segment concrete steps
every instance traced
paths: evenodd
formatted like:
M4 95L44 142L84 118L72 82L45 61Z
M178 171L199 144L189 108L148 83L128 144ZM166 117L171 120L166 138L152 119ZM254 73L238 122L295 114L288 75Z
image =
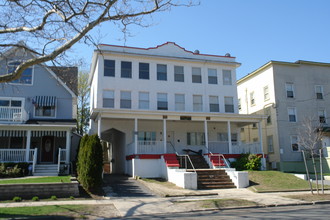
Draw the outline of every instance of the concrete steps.
M34 176L58 176L58 166L55 164L36 164L35 169Z
M206 169L210 168L205 159L202 155L189 155L189 159L190 158L193 165L195 169ZM187 162L187 166L186 168L185 161L186 157L182 156L178 156L178 160L180 164L180 168L192 169L191 163L188 160Z
M197 174L197 179L198 189L217 189L232 188L236 188L236 187L227 174L224 170L205 169L203 170L196 170Z

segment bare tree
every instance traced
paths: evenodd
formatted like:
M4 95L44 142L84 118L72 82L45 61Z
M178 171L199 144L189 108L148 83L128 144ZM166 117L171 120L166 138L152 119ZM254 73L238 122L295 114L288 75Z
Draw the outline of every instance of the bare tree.
M300 146L303 153L304 160L305 162L305 166L308 177L308 181L310 182L308 167L306 161L306 156L310 156L312 158L312 162L315 175L317 191L317 193L319 193L318 184L318 178L315 160L315 158L319 156L318 153L319 153L322 146L321 142L322 138L324 135L322 129L322 125L320 121L316 119L310 117L306 117L303 121L298 129L298 145ZM311 189L311 191L313 195L313 192L312 185L310 183Z
M0 55L6 59L6 51L13 47L22 48L34 55L27 59L21 61L19 65L12 71L8 73L7 71L0 73L0 82L8 82L14 80L19 79L23 71L30 66L43 63L48 61L52 61L62 55L75 44L80 41L88 42L93 42L92 37L88 35L91 30L103 22L112 22L124 31L127 31L127 25L133 24L147 26L145 17L154 13L170 9L174 6L188 6L192 5L194 0L61 0L57 1L41 0L0 0Z
M79 134L83 135L87 132L87 128L89 123L89 118L90 114L89 109L89 101L90 87L88 81L88 73L80 72L78 74L78 102L77 123L77 130Z

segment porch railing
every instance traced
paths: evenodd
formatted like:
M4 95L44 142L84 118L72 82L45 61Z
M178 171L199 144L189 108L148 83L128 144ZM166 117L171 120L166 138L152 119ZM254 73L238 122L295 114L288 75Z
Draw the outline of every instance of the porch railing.
M258 154L262 153L261 147L259 142L251 143L244 143L232 142L232 153L235 154L247 153ZM210 142L209 143L209 152L216 153L226 154L230 153L229 150L229 142L225 141L212 141Z
M66 162L66 149L63 149L59 148L58 155L58 173L60 173L60 166L61 162Z
M32 173L36 172L35 171L35 167L37 163L37 153L38 149L36 147L34 150L33 158L32 169Z
M26 149L0 149L0 162L26 162ZM32 149L29 151L28 160L27 162L33 162L33 158L35 153L36 155L36 150L34 149Z
M24 117L24 111L22 107L0 107L0 121L23 121Z
M166 150L164 150L164 142L162 141L138 141L137 152L137 154L158 154L171 153L175 153L174 147L173 149L167 141L166 146ZM130 155L135 154L135 146L134 142L133 142L128 145L127 146L127 152L126 150L127 155Z

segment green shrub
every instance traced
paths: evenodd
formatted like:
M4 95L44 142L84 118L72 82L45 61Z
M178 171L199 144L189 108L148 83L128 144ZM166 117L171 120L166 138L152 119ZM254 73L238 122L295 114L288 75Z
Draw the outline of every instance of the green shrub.
M241 154L239 158L234 162L231 163L232 167L235 168L237 169L235 170L260 170L261 164L261 157L260 155L252 154L246 153L248 154Z
M17 197L17 196L13 198L13 201L16 202L21 202L22 200L22 198L21 197Z
M39 201L40 200L38 196L34 196L32 199L32 201Z
M72 200L76 199L72 196L68 197Z
M102 182L103 158L103 153L102 146L100 140L97 135L86 136L86 134L81 142L78 158L78 179L84 188L89 191L92 191L98 187L101 186Z
M50 197L51 200L57 200L57 197L53 195L53 196Z
M28 175L29 171L28 170L29 163L15 163L12 162L8 163L1 163L0 166L0 178L6 178L11 177L13 178L18 177L22 177Z

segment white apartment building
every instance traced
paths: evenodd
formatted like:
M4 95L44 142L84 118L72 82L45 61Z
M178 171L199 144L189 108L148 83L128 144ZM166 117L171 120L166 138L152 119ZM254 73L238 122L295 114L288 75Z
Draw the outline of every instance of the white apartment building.
M240 140L240 128L250 124L261 122L262 117L255 115L238 115L236 69L239 65L228 53L224 56L202 54L198 51L192 52L185 49L172 42L168 42L156 47L150 48L140 48L100 44L94 52L90 74L91 96L91 133L97 133L103 141L108 143L108 147L110 158L110 169L112 173L125 173L133 176L150 177L165 177L162 157L167 154L185 154L187 149L202 153L206 156L211 153L220 153L229 158L244 152L262 153L260 142L242 144Z
M330 99L328 95L330 91L330 63L325 63L302 61L300 60L294 63L288 62L270 61L258 69L237 81L238 88L239 112L243 114L251 114L256 115L260 114L269 116L263 122L262 135L264 149L263 150L268 156L269 168L278 169L285 171L304 171L303 159L300 147L297 142L299 134L298 130L305 118L313 118L327 128L329 121L328 115L330 112ZM241 138L246 141L257 140L256 124L242 129ZM325 136L324 142L328 142ZM328 143L325 143L328 147Z

